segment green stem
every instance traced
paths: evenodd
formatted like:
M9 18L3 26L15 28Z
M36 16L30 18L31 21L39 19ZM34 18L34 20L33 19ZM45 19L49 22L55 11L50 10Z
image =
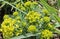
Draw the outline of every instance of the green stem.
M1 5L0 8L2 8L5 4L5 3Z
M24 12L21 10L17 8L13 5L6 1L2 1L5 3L11 6L17 10L25 14L27 13L25 12Z

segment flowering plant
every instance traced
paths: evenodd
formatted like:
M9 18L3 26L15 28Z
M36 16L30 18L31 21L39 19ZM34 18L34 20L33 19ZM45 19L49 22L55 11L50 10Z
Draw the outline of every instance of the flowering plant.
M13 37L23 35L28 33L35 34L39 33L39 35L40 37L38 38L43 39L51 39L53 37L53 33L56 31L55 28L56 24L54 23L59 22L54 19L56 18L53 18L51 14L53 12L50 12L50 11L45 8L47 7L41 7L43 6L39 5L39 2L35 1L29 1L21 3L19 0L16 4L9 4L8 2L4 1L4 2L8 4L14 8L15 8L15 10L12 15L8 15L6 13L3 18L4 19L1 25L1 27L0 31L4 32L3 33L3 35L4 39L8 39ZM53 14L55 17L57 16ZM41 2L42 4L42 1ZM14 5L15 5L15 6L14 7ZM52 20L53 20L53 21L52 22ZM56 22L53 22L54 21Z

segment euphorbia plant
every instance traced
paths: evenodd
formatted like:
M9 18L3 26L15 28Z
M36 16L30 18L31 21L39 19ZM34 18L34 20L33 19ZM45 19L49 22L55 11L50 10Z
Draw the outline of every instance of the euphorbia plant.
M16 4L11 4L9 2L3 1L11 6L16 9L15 10L12 15L7 15L7 14L4 15L4 17L3 17L4 21L2 22L1 27L3 34L4 39L8 39L12 37L19 36L19 35L24 35L28 33L35 34L39 33L39 35L40 37L39 37L40 39L51 39L53 37L53 34L55 30L55 23L57 22L52 16L51 13L45 7L42 7L41 5L39 5L39 3L35 1L27 1L27 2L23 2L22 4L21 2L18 2ZM53 23L52 20L56 21L56 22ZM14 6L14 5L16 5ZM40 7L41 6L41 7ZM42 8L41 8L42 7Z

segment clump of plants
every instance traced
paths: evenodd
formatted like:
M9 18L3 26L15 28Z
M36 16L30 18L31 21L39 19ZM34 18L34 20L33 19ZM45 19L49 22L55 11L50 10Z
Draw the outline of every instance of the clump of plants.
M12 38L16 36L19 36L24 35L28 33L35 34L39 33L39 39L51 39L52 38L55 31L56 31L55 26L56 26L56 22L57 22L59 21L56 21L54 17L56 15L52 16L51 14L46 8L41 6L40 4L39 6L39 2L35 1L29 1L21 3L22 2L18 2L15 4L10 4L9 2L3 1L8 4L14 8L15 8L15 10L12 15L9 15L5 14L3 18L4 19L1 25L1 27L0 31L2 31L4 39L8 39ZM54 20L55 22L53 22Z

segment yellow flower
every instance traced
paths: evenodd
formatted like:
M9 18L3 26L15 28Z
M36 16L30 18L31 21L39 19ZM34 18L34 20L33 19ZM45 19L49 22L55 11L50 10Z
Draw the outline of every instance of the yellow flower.
M43 18L41 18L40 20L42 23L43 19Z
M4 38L6 36L10 37L14 35L11 34L13 34L14 28L13 24L15 24L11 22L15 21L13 19L9 17L8 19L4 19L4 20L1 25L2 31L4 34Z
M27 2L23 5L28 6L29 6L33 3L30 1Z
M22 29L21 29L16 32L16 36L20 35L21 33L22 35Z
M21 28L19 32L22 33L23 30Z
M42 11L46 14L50 13L47 11L49 10L44 9Z
M19 25L16 24L15 28L19 28Z
M19 8L20 8L20 3L16 4L16 7Z
M14 26L9 26L9 30L12 31L14 30Z
M13 25L12 20L12 18L7 18L9 19L5 19L2 23L1 26L12 26Z
M18 20L16 21L19 23L22 21Z
M30 23L35 22L38 20L39 22L41 14L37 12L33 11L32 11L28 12L28 13L25 18L25 19L29 20Z
M9 15L3 15L5 16L2 18L7 19L9 18Z
M20 20L20 17L18 16L15 18L18 20Z
M50 22L50 18L46 16L47 17L45 17L42 19L46 22Z
M51 31L47 30L43 30L41 34L42 37L45 38L52 37L53 35L53 33Z
M12 26L5 26L1 27L2 29L2 30L4 37L6 36L10 37L13 36L14 27Z
M14 36L13 32L9 32L9 34L12 38L13 34Z
M15 19L14 19L12 20L12 24L14 24L18 21Z
M22 10L24 11L25 9L26 8L22 6L21 9Z
M17 10L16 12L13 13L14 16L17 16L18 14Z
M35 2L33 2L29 1L24 4L26 6L37 5L39 3Z
M17 32L16 35L17 36L21 33Z
M36 30L36 26L32 25L31 24L28 28L28 32L36 32L37 28Z
M52 26L49 22L48 25L48 27L51 28L53 27L53 24Z
M1 32L3 30L1 29L0 29Z
M22 4L18 3L17 5L16 3L16 7L24 11L25 9L25 8Z

